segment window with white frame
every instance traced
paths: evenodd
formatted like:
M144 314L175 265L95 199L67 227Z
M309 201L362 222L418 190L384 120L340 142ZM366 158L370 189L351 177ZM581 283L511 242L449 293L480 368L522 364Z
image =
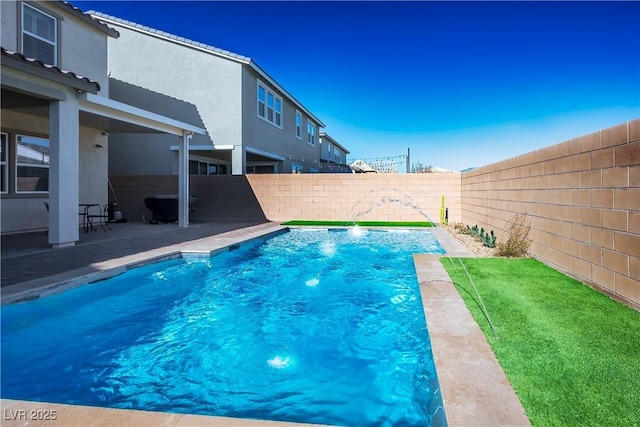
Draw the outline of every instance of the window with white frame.
M327 145L328 153L330 159L331 153L331 143L328 142Z
M48 139L22 135L18 135L16 139L16 192L49 192L49 141Z
M302 140L302 116L300 112L298 111L296 111L296 137L301 140Z
M57 22L55 18L23 2L22 13L22 44L23 54L27 57L37 59L46 64L57 65Z
M283 103L282 98L277 95L260 82L258 82L257 89L257 113L259 117L276 126L282 129L282 117Z
M4 133L0 133L0 193L7 193L8 191L8 151L7 153L8 145L8 134Z
M312 122L308 121L307 122L307 142L311 145L315 146L316 142L315 141L316 128L314 124Z

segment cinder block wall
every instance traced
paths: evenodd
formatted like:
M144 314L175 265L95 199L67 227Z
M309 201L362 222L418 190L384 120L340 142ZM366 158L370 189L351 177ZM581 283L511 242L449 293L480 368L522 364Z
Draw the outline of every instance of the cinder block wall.
M265 221L266 219L245 176L219 175L190 175L190 194L198 199L194 211L190 216L190 221L212 221L225 222L234 221L255 222ZM122 212L126 219L131 222L142 222L143 214L146 221L152 220L152 213L144 204L144 198L165 194L177 194L178 188L178 175L111 175L110 180L114 191L110 192L110 202L117 201Z
M640 310L640 119L638 119L462 174L462 218L464 223L495 230L501 240L504 236L505 225L516 213L526 213L531 225L531 255L634 308Z
M286 221L294 219L308 220L363 221L428 221L438 222L442 196L445 195L445 204L448 208L450 221L461 221L460 173L434 173L430 174L283 174L275 175L248 175L247 177L265 215L270 221Z

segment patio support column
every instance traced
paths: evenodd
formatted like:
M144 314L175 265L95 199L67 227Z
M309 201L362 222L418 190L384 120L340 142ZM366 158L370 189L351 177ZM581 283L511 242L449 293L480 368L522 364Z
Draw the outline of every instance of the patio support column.
M232 159L231 166L231 171L232 175L244 175L246 171L245 169L246 163L246 153L242 145L234 145L231 155Z
M75 96L70 96L64 101L49 101L49 154L50 158L49 179L49 243L55 248L75 245L79 238L79 114L78 103Z
M185 228L189 226L189 202L190 198L189 187L189 141L193 134L189 132L184 132L179 145L179 163L178 172L179 176L178 185L178 227Z

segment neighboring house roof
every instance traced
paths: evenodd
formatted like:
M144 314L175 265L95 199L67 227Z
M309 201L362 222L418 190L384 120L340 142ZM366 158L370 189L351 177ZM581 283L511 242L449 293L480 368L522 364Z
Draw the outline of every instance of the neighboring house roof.
M27 57L19 53L7 50L0 47L2 59L1 64L5 66L45 78L56 82L61 83L79 90L96 94L100 90L100 86L98 82L93 81L86 77L80 76L70 71L63 70L56 66L43 63L42 61Z
M82 21L99 30L111 37L118 38L120 34L114 29L109 27L105 24L94 18L90 15L82 11L78 8L74 6L70 3L66 1L49 1L48 3L75 16Z
M334 139L328 134L324 132L320 132L319 134L320 138L325 138L335 145L347 154L350 154L350 152L343 146Z
M194 48L199 49L211 54L240 63L247 65L279 91L295 105L306 114L320 125L320 127L325 127L324 123L306 108L253 61L251 58L241 55L209 45L172 34L130 21L110 15L95 11L89 11L88 13L100 20L141 32Z

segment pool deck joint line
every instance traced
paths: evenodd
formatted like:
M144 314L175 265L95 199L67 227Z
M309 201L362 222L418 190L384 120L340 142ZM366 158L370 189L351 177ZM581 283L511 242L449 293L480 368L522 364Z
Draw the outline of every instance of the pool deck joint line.
M415 254L414 260L448 425L453 426L530 426L529 420L481 330L472 317L440 262L441 255ZM0 403L3 413L2 427L63 425L68 426L132 426L145 425L182 427L199 426L290 426L310 424L223 417L167 413L2 399ZM89 268L70 271L45 278L20 283L2 288L2 304L37 298L118 274L130 267L185 254L201 255L214 253L229 246L278 232L287 228L277 223L266 223L178 244L170 245L94 264ZM445 230L439 227L425 229L433 234L451 257L470 257L474 256ZM48 414L55 413L56 420L37 420L31 415Z

